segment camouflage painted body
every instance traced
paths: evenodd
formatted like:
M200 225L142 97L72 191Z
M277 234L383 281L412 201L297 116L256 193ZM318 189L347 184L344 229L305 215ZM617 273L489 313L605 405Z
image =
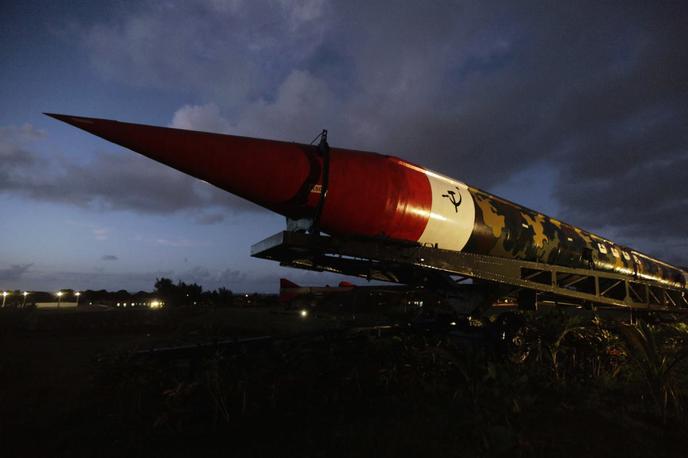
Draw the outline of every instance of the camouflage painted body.
M674 287L685 288L687 279L684 271L631 249L575 227L469 186L469 190L475 201L475 223L473 232L464 250L473 253L552 264L575 268L592 268L596 270L614 272Z

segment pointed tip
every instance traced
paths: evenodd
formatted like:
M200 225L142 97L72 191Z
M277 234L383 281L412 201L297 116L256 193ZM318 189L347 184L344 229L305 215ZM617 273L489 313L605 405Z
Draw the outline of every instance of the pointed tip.
M71 116L63 114L52 113L44 112L43 114L50 117L63 121L65 121L71 117Z
M50 117L55 119L62 120L66 116L64 115L53 113L43 112L43 114Z
M48 116L61 121L78 127L78 126L94 124L99 119L93 118L83 117L79 117L70 115L51 113L42 113Z

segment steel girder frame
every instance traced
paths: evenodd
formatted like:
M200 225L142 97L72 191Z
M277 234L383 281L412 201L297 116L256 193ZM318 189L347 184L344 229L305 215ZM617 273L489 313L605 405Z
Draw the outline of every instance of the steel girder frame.
M410 283L432 278L439 274L466 277L532 290L594 304L640 310L669 312L688 311L688 291L667 286L620 274L582 269L445 250L432 247L386 240L354 239L327 236L291 231L282 231L252 246L251 256L278 261L281 265L311 270L335 272L369 279L401 283Z

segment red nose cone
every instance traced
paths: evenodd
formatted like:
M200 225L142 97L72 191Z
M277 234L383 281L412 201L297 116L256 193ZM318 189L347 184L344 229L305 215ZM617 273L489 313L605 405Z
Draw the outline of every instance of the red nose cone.
M325 194L323 188L323 158L314 146L260 139L134 124L101 119L48 114L55 118L125 147L291 218L314 217L324 195L324 202L320 216L320 229L333 234L388 238L401 240L416 241L424 231L432 205L431 187L424 170L393 157L371 153L332 148L330 152L329 187Z
M284 142L135 124L102 119L79 117L45 113L49 116L67 123L177 169L258 204L283 214L297 216L303 211L308 191L320 176L320 162L315 158L315 147Z

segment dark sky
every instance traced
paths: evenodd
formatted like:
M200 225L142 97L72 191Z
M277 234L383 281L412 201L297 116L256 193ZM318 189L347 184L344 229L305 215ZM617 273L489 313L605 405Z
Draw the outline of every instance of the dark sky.
M61 288L151 289L155 278L164 275L214 288L223 285L238 291L275 290L280 275L311 283L333 282L331 277L288 270L248 257L249 245L283 228L281 218L144 158L41 115L45 111L307 142L326 126L333 145L397 155L672 262L688 265L688 7L685 2L619 2L301 1L195 0L158 2L3 2L0 26L0 288L50 289Z

